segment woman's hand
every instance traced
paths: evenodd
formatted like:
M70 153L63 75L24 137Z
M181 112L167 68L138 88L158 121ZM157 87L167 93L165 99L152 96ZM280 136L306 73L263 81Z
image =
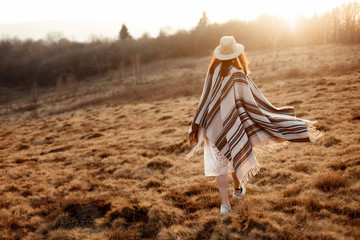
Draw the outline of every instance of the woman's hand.
M196 144L198 141L197 132L192 132L190 135L190 143L192 146Z

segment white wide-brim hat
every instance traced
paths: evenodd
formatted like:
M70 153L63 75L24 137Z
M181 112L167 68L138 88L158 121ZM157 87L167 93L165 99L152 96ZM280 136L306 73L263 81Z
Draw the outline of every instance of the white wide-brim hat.
M236 42L233 36L223 36L220 40L220 45L215 48L214 53L214 57L220 60L229 60L235 58L241 54L244 50L244 46L242 44L236 43Z

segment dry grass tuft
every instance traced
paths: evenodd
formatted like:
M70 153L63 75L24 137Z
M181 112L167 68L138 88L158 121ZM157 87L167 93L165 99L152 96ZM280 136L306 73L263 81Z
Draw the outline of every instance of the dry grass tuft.
M289 102L285 105L293 106L291 105L297 105L303 103L303 101L301 100L294 100Z
M284 75L285 78L301 78L306 77L307 73L306 73L305 69L302 69L298 67L293 67L288 69L287 69Z
M356 121L357 119L357 121L360 120L360 114L356 114L358 115L353 115L351 119L352 120Z
M358 208L355 209L347 207L344 207L337 204L323 204L322 207L332 213L339 215L347 216L348 218L349 223L352 224L359 226L360 226L360 221L359 223L360 217L360 209Z
M349 167L348 170L349 177L354 179L356 180L360 180L360 171L358 166L352 166L354 167Z
M11 204L11 202L9 200L5 199L0 199L0 209L8 209Z
M339 170L343 171L346 170L347 166L347 163L343 161L338 161L340 162L336 162L329 165L329 167L335 171Z
M112 212L109 216L109 220L112 224L111 225L117 228L127 230L122 233L116 231L111 237L122 237L119 239L126 239L153 238L159 233L162 228L167 228L171 226L179 223L184 220L184 216L178 210L174 210L168 207L164 206L160 206L157 204L155 204L150 207L140 206L138 205L126 206L120 211L117 210ZM119 217L126 221L118 221ZM130 228L134 231L129 231Z
M282 193L284 197L291 197L299 195L299 194L302 190L302 186L300 185L294 185L296 186L291 186L284 190Z
M204 189L199 185L193 185L191 186L183 193L187 196L191 196L198 195L202 193L203 193Z
M162 131L161 130L161 134L169 134L175 132L175 129L166 129Z
M318 124L316 127L316 129L322 132L326 132L331 130L330 129L327 125Z
M207 221L206 221L203 226L201 230L197 233L196 238L197 239L210 239L212 234L213 233L216 226L218 222L218 220L216 219L211 219Z
M103 134L99 133L92 133L85 135L79 138L82 139L87 139L87 140L89 139L98 138L103 136Z
M255 232L254 234L256 238L262 239L266 238L266 232L272 232L274 231L273 227L270 222L266 219L262 218L258 218L260 217L253 215L255 216L250 216L248 217L245 225L244 232L246 234L252 234L250 233Z
M165 160L156 160L158 159L150 161L147 165L147 169L148 168L156 170L164 170L173 166L171 163Z
M27 158L19 158L15 159L14 163L19 164L21 164L29 162L36 162L39 160L36 158L29 158L31 159Z
M315 186L319 189L325 192L328 192L336 190L336 189L346 187L348 184L348 179L343 176L339 175L335 173L331 174L329 173L318 177L318 178L315 182Z
M318 212L323 208L323 204L320 203L318 199L310 198L311 199L306 199L308 200L304 202L305 208L308 212Z
M137 229L129 228L115 228L114 230L107 233L107 238L110 240L134 240L139 239L139 235Z
M172 191L168 191L168 193L163 197L166 199L172 200L171 201L172 205L177 208L183 210L187 213L194 213L202 208L202 207L200 204L200 202L196 202L190 198L186 197L185 196L183 193L173 190Z
M159 121L162 121L167 120L173 117L171 116L166 115L161 117L157 120Z
M149 180L145 186L147 188L158 188L162 186L162 183L160 181L156 180Z
M71 149L71 146L64 146L62 147L54 148L50 150L46 153L44 152L40 153L40 155L44 155L50 153L54 153L67 151L67 150Z
M17 151L19 151L26 150L30 148L30 146L25 144L19 144L17 147Z
M292 214L295 213L295 207L299 205L300 204L298 200L294 198L288 198L290 199L285 199L274 203L273 209L276 211L282 211L286 213Z
M180 142L176 143L161 147L159 150L162 151L164 151L168 153L183 153L185 151L190 149L187 139L184 139Z
M330 137L329 137L325 140L324 145L324 146L328 148L329 147L334 146L332 145L337 145L342 142L341 141L341 140L336 138L332 136Z
M147 215L149 210L148 207L147 207L135 205L131 206L127 206L122 209L119 214L119 217L121 217L125 219L128 223L134 223L142 221L147 221Z
M184 213L181 211L165 205L156 204L151 207L151 208L148 214L149 218L149 222L158 222L165 227L169 227L169 226L177 224L181 224L185 219Z
M308 165L303 163L298 163L294 164L291 168L293 170L297 172L301 172L308 173L309 171L310 170Z

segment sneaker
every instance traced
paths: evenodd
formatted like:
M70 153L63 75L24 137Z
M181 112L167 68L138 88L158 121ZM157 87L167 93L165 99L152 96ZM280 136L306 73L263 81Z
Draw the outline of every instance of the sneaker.
M246 188L242 186L241 188L241 192L239 193L236 192L234 188L232 199L233 197L233 200L238 200L242 198L245 194L246 192Z
M231 207L230 203L229 206L228 206L221 204L220 211L220 215L225 215L230 212L231 208Z

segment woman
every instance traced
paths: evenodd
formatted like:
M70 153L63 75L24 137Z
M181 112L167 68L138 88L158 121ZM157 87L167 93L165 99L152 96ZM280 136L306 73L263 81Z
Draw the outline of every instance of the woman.
M245 194L246 190L244 186L249 179L258 173L260 166L255 157L254 151L259 150L270 149L284 145L289 141L296 142L314 142L321 134L313 127L314 122L302 119L296 118L293 107L276 108L265 98L248 75L249 71L243 45L236 42L233 36L225 36L220 39L220 45L215 48L213 58L210 63L199 104L189 130L189 141L193 148L186 158L191 157L199 147L204 146L204 164L206 176L216 176L221 201L220 214L227 214L231 208L228 198L228 179L227 174L231 172L234 184L233 200L239 200Z

